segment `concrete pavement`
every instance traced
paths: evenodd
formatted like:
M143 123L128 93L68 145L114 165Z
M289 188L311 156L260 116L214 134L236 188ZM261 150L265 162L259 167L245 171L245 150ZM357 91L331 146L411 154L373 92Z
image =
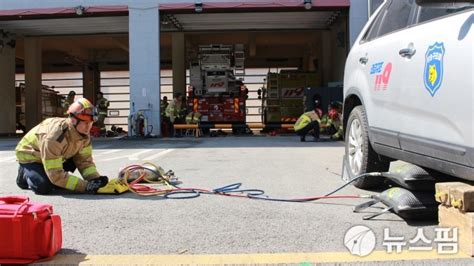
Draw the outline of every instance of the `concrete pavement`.
M63 220L63 247L57 259L75 260L83 261L87 255L90 262L105 263L113 258L124 263L130 258L138 263L150 263L141 255L156 256L168 256L179 255L186 263L201 256L207 256L195 263L215 262L211 256L246 254L255 260L238 260L234 263L248 263L254 261L265 263L287 263L320 262L337 263L363 261L359 257L351 255L344 245L344 237L347 230L356 225L364 225L373 230L376 239L375 257L364 257L370 261L385 261L388 256L384 244L384 229L389 228L391 236L400 236L407 242L417 234L420 227L428 239L435 240L436 222L408 223L393 214L387 214L370 221L361 220L366 213L358 214L352 213L352 207L365 199L336 199L307 203L295 203L273 202L205 195L195 199L177 200L164 200L159 197L141 197L131 193L119 195L85 195L62 193L58 195L39 196L27 190L20 190L15 183L17 168L13 150L17 139L2 139L0 143L0 163L3 173L0 177L0 195L10 194L29 195L33 200L52 204ZM149 161L162 166L165 170L173 169L182 182L182 187L194 187L211 189L234 183L243 183L242 188L264 189L268 196L283 198L307 197L323 195L343 184L339 175L341 171L341 159L344 152L343 142L299 142L299 138L294 136L261 137L229 137L201 138L129 140L94 140L94 156L99 172L112 178L116 177L119 169L125 165ZM470 262L461 254L449 257L419 251L399 256L411 264L410 260L421 259L428 264L433 259L442 259L445 263L454 262L458 265ZM349 186L338 194L371 194L376 192L364 191ZM265 257L261 254L277 254L280 258ZM295 261L284 261L285 254L293 257ZM160 261L167 262L164 257L154 257ZM220 262L231 263L233 257ZM437 248L434 242L430 246ZM405 245L404 252L409 250Z

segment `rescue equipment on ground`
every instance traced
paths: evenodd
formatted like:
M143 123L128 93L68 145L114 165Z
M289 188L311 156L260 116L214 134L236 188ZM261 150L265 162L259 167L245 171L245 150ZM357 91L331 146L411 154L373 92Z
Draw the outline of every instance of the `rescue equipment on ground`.
M406 164L397 168L391 172L384 173L384 177L397 185L412 191L435 191L435 185L436 181L427 171L420 167L415 165L410 164Z
M120 194L124 192L129 191L142 196L147 196L164 195L169 191L175 189L174 185L179 183L178 179L174 176L174 172L172 170L166 171L161 167L149 162L146 162L140 165L136 164L127 166L119 170L118 178L112 180L103 188L99 189L98 193L109 194ZM159 189L164 186L168 189ZM148 183L147 185L139 183Z
M119 179L126 179L127 182L132 182L138 179L142 179L139 181L145 181L149 183L154 182L165 180L169 182L176 182L177 178L174 177L174 173L172 170L166 171L161 167L149 162L146 162L141 165L131 165L123 168L119 170Z
M215 195L271 201L286 202L309 202L324 199L341 199L370 198L371 200L355 207L353 212L359 212L378 203L382 203L387 206L381 212L363 217L367 220L388 212L393 212L405 219L412 220L430 220L436 217L438 204L434 199L432 191L410 191L406 189L398 187L394 187L376 195L333 195L360 178L367 177L385 177L394 178L395 173L385 173L377 172L362 174L348 181L338 188L322 196L309 197L289 199L279 198L273 198L266 195L264 190L258 189L241 189L242 183L236 183L211 190L198 188L185 188L178 186L180 183L172 170L166 171L161 167L148 162L140 165L138 164L130 165L120 169L118 178L111 180L107 186L99 191L99 193L114 193L119 194L129 190L141 196L161 196L168 199L187 199L199 197L202 194ZM399 173L414 173L423 174L422 172L411 170L412 168L407 167L402 169ZM410 184L415 187L421 186L421 183L416 185Z
M114 178L109 181L107 185L101 188L100 187L97 193L102 194L120 194L128 191L129 189L128 185L121 179L119 178Z
M437 218L438 204L434 198L433 193L420 191L410 191L406 189L398 187L393 187L377 195L373 196L373 199L367 202L354 207L354 212L359 212L372 206L380 202L386 205L387 207L377 213L369 215L363 217L364 220L368 220L385 213L392 212L407 220L433 220Z
M387 212L393 212L404 219L411 220L433 220L437 217L438 209L438 204L435 199L434 190L434 178L429 175L425 170L417 166L408 164L395 169L393 172L388 172L378 173L382 179L384 177L391 183L402 187L393 187L377 195L372 196L373 200L354 207L354 212L359 212L378 203L382 203L387 206L381 212L363 217L366 221ZM353 182L358 179L363 177L363 175L358 176L351 180L346 167L347 162L345 158L343 161L343 171L341 176L344 181Z
M26 264L36 262L50 258L56 254L62 248L62 238L61 219L59 215L53 213L53 207L48 204L30 202L29 198L25 196L19 196L11 195L0 197L0 264Z
M272 198L267 196L263 190L257 189L241 189L242 183L237 183L211 190L207 189L193 188L184 188L178 186L180 183L172 170L166 171L161 167L155 165L149 162L140 165L137 164L126 166L119 171L118 181L112 180L119 183L112 184L107 190L99 191L99 193L110 193L115 190L111 186L121 186L126 185L130 191L142 196L161 196L165 198L176 199L186 199L199 197L202 194L208 194L270 201L291 202L306 202L324 199L349 198L368 198L371 196L363 195L332 195L357 179L352 180L335 190L323 196L310 197L293 199ZM380 173L367 173L359 177L380 175Z

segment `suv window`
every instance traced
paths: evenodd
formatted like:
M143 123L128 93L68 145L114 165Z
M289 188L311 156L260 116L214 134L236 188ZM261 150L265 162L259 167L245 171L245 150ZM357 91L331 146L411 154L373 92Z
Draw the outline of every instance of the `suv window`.
M380 23L382 19L383 18L387 8L387 6L384 6L382 10L378 13L376 18L372 21L372 23L368 29L367 30L363 38L361 39L364 41L369 41L377 37L378 30L380 26Z
M368 8L370 8L370 12L369 16L373 14L380 5L383 4L384 0L372 0L371 2L370 0L370 5L372 5Z
M407 27L412 7L414 3L414 0L396 0L391 2L384 15L384 17L377 36L382 36L401 29Z
M410 16L412 9L415 0L391 0L393 1L388 1L381 11L380 11L367 31L365 35L362 40L365 41L370 41L380 36L385 35L390 33L404 28L409 25Z
M474 3L466 3L463 5L452 5L449 9L444 6L435 6L437 5L429 6L423 6L419 7L417 14L417 22L420 23L434 19L444 16L459 12L467 9L471 9L474 8Z

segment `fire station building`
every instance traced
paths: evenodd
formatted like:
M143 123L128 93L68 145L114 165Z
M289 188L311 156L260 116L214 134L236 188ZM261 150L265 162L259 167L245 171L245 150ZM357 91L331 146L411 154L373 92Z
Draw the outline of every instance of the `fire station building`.
M246 108L247 120L261 122L262 105L257 96L258 89L265 85L268 72L277 72L283 69L295 69L316 74L317 86L337 86L342 83L345 59L353 42L367 20L369 14L380 1L360 0L195 0L18 0L12 1L0 0L0 118L0 134L15 134L20 118L27 131L40 122L55 104L44 93L45 88L64 96L73 89L78 95L94 100L96 93L102 91L111 102L106 124L127 127L133 114L140 111L147 115L148 129L155 135L161 135L160 101L164 95L170 100L173 92L180 92L185 96L190 82L190 64L199 52L199 47L203 45L240 45L243 49L239 75L249 90Z

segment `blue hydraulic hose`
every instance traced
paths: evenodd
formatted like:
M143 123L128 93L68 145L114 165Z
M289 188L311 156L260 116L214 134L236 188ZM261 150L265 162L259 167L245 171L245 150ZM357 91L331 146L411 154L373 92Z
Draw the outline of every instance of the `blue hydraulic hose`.
M251 199L265 200L269 201L288 202L305 202L319 200L320 197L311 198L307 199L287 199L271 198L265 195L265 191L260 189L240 189L243 183L236 183L217 188L212 190L212 192L208 192L195 190L189 190L173 191L165 194L163 198L172 199L190 199L199 197L202 194L217 194L231 196L236 193L245 194L245 196ZM322 198L329 196L341 190L357 180L363 177L372 176L383 176L383 173L377 172L369 173L362 174L350 180L338 188L324 195ZM161 174L156 171L152 169L147 168L147 169L161 177ZM177 189L181 189L178 185L170 184ZM186 196L178 196L178 195L186 194Z

